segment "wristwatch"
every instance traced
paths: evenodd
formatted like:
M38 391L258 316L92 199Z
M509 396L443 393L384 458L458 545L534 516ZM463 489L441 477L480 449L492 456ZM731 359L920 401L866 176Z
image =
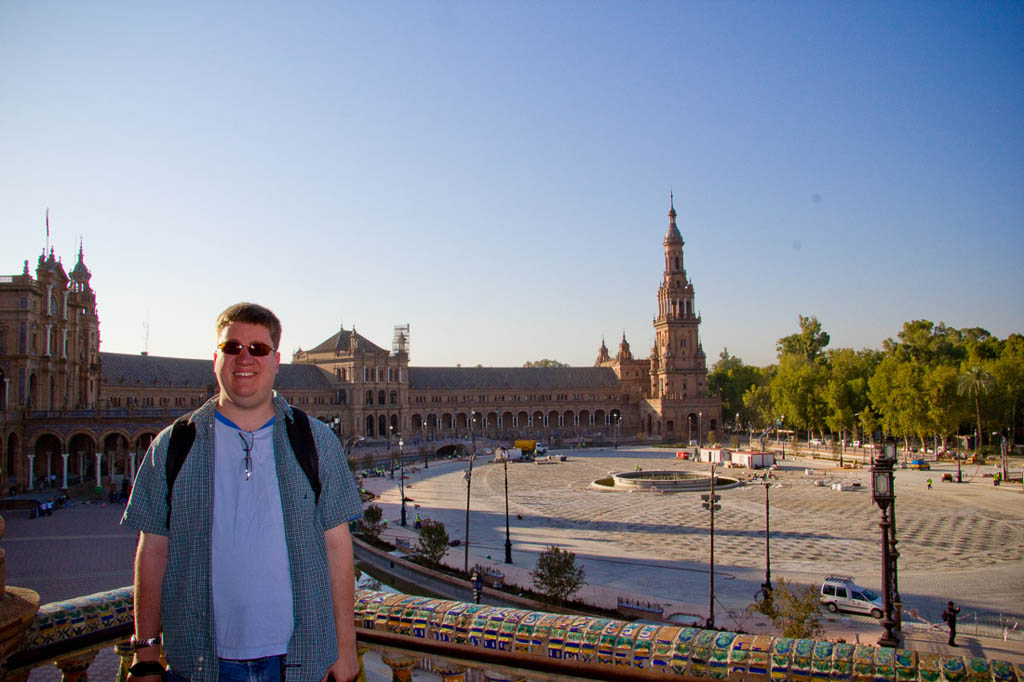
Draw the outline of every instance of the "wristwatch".
M133 634L130 639L130 647L132 651L137 651L141 649L157 646L161 644L161 637L157 636L141 640L137 639Z

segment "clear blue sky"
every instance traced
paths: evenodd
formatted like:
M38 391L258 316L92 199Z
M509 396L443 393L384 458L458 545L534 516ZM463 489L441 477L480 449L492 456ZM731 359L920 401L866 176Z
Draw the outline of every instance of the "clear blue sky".
M1024 4L1017 2L587 2L212 3L6 2L0 13L0 274L17 273L44 248L46 208L50 209L51 243L70 269L81 237L99 300L103 351L136 353L144 349L143 323L150 321L149 350L154 355L208 357L213 349L212 319L236 300L257 300L277 310L284 322L283 354L320 343L344 323L387 348L395 324L411 323L412 364L513 366L544 357L590 366L604 335L613 353L624 329L637 357L650 352L669 193L673 189L709 365L724 347L755 365L774 361L776 338L796 331L798 314L817 315L837 346L876 347L908 320L925 318L959 327L981 326L1001 337L1024 330Z

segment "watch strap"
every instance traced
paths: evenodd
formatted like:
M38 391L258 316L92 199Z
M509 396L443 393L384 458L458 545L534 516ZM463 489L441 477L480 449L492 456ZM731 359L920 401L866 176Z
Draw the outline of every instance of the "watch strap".
M166 673L164 666L155 661L144 661L133 664L128 670L128 673L134 677L140 677L158 675L162 676Z
M140 649L153 647L161 644L161 640L160 636L157 636L141 640L137 639L133 634L130 640L131 650L136 651Z

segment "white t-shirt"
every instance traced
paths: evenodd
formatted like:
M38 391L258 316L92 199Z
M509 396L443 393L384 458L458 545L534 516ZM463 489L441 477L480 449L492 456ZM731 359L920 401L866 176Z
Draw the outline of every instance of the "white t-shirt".
M255 432L244 431L218 412L215 427L214 485L211 582L218 657L226 659L244 660L286 654L294 624L292 593L282 508L274 457L273 419ZM248 447L251 460L251 475L246 478L245 455Z

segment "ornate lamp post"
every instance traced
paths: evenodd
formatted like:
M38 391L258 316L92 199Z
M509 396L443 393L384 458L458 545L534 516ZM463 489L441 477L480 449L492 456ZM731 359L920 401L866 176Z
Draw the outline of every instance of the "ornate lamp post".
M406 500L404 480L404 454L403 450L404 444L404 439L400 438L398 443L399 447L400 471L400 485L401 501L400 526L407 527L407 519Z
M429 450L427 445L426 426L426 418L424 417L421 422L422 430L422 438L424 450L423 452L424 456L424 469L429 468L428 460L429 458Z
M392 450L391 446L392 440L392 436L393 428L390 424L388 427L388 444L387 444L389 464L389 475L390 479L394 480L394 464Z
M882 516L879 525L882 531L882 582L884 609L884 617L882 622L885 632L878 642L879 646L896 648L899 644L899 639L896 633L896 622L893 617L894 600L893 595L893 581L892 570L894 562L892 555L890 534L893 524L889 514L890 508L894 506L893 469L895 462L895 443L887 442L883 455L876 459L871 469L872 483L872 497L881 510Z

